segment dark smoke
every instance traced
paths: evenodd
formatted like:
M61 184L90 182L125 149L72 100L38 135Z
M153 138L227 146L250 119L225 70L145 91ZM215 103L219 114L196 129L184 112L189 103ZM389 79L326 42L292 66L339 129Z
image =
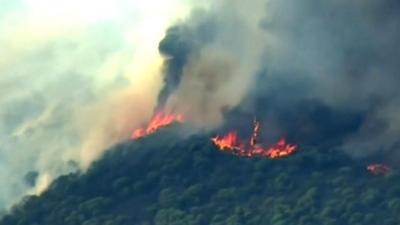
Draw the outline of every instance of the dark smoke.
M400 109L399 90L400 78L398 60L400 56L400 2L395 0L377 1L373 0L327 1L301 0L271 0L263 3L258 7L266 7L265 15L260 15L259 32L244 32L239 25L236 29L238 35L256 36L261 42L253 43L243 42L238 45L225 45L220 48L244 49L257 44L265 50L263 56L251 60L259 64L256 77L239 105L224 111L225 126L250 127L253 115L262 121L265 139L272 140L283 135L294 141L304 144L317 145L329 143L345 150L356 156L365 156L371 153L384 152L398 155L400 146L398 135L400 131ZM206 22L190 21L170 29L160 45L160 51L167 56L165 86L160 95L159 106L163 106L171 92L177 89L188 59L201 47L208 44L211 39L198 38L205 33L219 36L222 29L233 25L215 17L204 17ZM222 15L228 10L223 7L214 10L209 14ZM242 74L242 79L246 80L254 74ZM238 17L251 16L247 13L238 13ZM218 26L212 26L214 21L218 20ZM235 2L239 10L241 3Z
M203 17L202 12L196 11L190 21L190 26L184 23L173 26L168 29L165 36L159 45L159 52L165 57L164 68L164 85L159 94L158 98L158 102L155 112L159 111L164 108L170 95L178 88L182 78L185 66L189 61L192 56L196 54L201 47L206 43L211 41L215 32L215 24L208 18Z
M287 0L283 1L271 1L269 5L271 14L262 21L262 27L268 35L277 40L271 48L266 50L258 78L252 91L239 107L246 111L251 111L268 121L273 121L269 133L279 132L279 135L285 134L301 143L316 144L327 142L342 144L343 148L355 155L363 155L380 150L388 152L400 148L397 134L400 129L400 121L397 116L400 111L399 90L400 78L398 61L400 54L400 13L400 3L396 1L357 1L328 1L318 2L310 0L298 1Z

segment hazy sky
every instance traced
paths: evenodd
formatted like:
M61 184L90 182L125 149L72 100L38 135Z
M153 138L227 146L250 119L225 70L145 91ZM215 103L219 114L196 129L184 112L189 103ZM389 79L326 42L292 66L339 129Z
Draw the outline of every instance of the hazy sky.
M0 190L0 209L9 206L25 193L39 193L55 176L73 169L71 160L76 161L81 168L85 168L106 147L129 136L131 130L150 115L160 83L159 69L162 62L157 48L166 28L176 20L183 17L188 10L188 3L177 0L162 1L152 0L143 1L135 0L83 0L0 0L0 179L2 183ZM24 178L30 171L36 171L40 174L35 187L29 187Z

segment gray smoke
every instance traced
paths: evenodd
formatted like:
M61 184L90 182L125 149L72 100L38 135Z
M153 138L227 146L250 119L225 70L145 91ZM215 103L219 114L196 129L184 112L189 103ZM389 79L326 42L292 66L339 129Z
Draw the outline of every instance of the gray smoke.
M282 108L276 111L285 114L280 120L291 120L290 132L301 132L306 129L318 131L309 133L311 139L314 135L325 134L325 139L341 137L343 141L342 147L352 154L364 156L377 151L392 151L398 148L397 132L400 127L396 114L400 108L400 103L397 98L400 79L397 60L400 55L400 46L398 41L400 32L397 28L400 24L399 16L400 4L396 1L326 1L317 3L311 0L297 1L287 0L283 1L269 1L267 9L269 13L262 23L262 27L273 39L265 53L264 60L257 86L257 95L275 102L272 107ZM314 105L315 110L310 110L310 103Z
M164 85L159 94L158 99L158 104L155 111L159 111L165 108L168 99L178 87L180 85L184 71L183 72L184 67L188 64L190 57L194 57L194 55L198 54L198 50L207 43L212 41L215 31L215 25L211 19L203 17L201 10L191 17L190 26L189 26L184 23L175 25L167 30L165 36L159 45L159 52L165 57L164 68Z
M334 143L354 155L363 156L382 151L396 153L399 146L397 135L400 128L398 116L400 106L398 86L400 79L398 67L400 30L400 3L393 0L388 1L358 0L342 1L282 0L242 2L237 1L229 2L222 1L213 5L203 16L209 25L213 39L200 46L192 43L198 43L201 38L197 33L180 33L179 38L167 33L167 37L174 39L171 43L178 43L180 39L185 41L184 49L196 49L195 53L187 51L178 73L179 81L173 85L175 95L170 102L174 107L204 116L210 114L225 111L225 122L231 125L239 123L241 115L247 119L253 115L262 119L266 129L265 133L273 138L284 135L304 144ZM195 29L200 22L189 20L183 25L189 29ZM260 49L261 54L246 54L249 49L255 52ZM190 104L190 109L180 106ZM263 9L258 11L249 9Z
M149 8L153 1L135 2L108 0L102 1L84 0L59 1L37 0L1 0L0 13L0 177L2 183L0 190L0 212L10 207L26 194L39 194L44 191L52 180L63 174L78 170L83 171L112 144L128 139L132 131L150 116L155 104L161 81L159 77L160 58L157 52L157 44L166 28L164 24L173 18L177 17L175 5L164 5L161 13Z

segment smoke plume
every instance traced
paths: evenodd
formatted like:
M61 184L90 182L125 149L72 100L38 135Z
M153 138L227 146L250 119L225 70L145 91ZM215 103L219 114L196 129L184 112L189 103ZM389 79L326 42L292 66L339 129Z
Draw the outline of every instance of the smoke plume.
M7 0L1 2L0 17L0 108L0 178L2 182L0 189L0 210L8 208L25 194L38 194L46 188L51 181L59 175L78 170L83 171L111 145L129 138L131 130L149 118L156 104L157 96L161 83L160 71L162 60L157 51L157 45L167 26L186 12L186 5L177 1L156 2L161 9L153 9L154 1L139 2L113 1L88 1Z
M218 126L222 120L222 109L236 106L242 99L250 87L250 83L255 77L262 54L264 36L259 26L259 22L262 18L264 11L264 7L259 8L261 1L254 1L246 4L239 1L221 1L213 3L208 9L195 9L189 18L169 29L160 44L160 51L169 56L165 60L164 85L159 97L159 106L184 113L189 120L203 127L214 128ZM253 11L256 15L243 15L248 11Z
M228 126L249 126L248 122L244 125L243 121L250 121L254 114L268 127L263 133L273 139L282 135L304 144L331 144L339 147L356 156L364 156L377 153L385 153L398 154L399 142L397 136L400 126L397 116L400 108L398 97L399 72L397 60L400 54L399 37L399 14L400 4L396 1L375 1L371 0L331 1L317 2L310 0L268 0L242 3L238 1L220 1L201 13L193 13L192 18L187 20L168 31L160 49L175 49L166 62L166 83L165 88L170 99L161 101L162 106L166 101L168 107L182 111L203 124L218 125L223 119ZM179 81L168 85L169 80ZM179 63L172 63L174 59L178 59ZM177 64L179 69L173 74ZM177 32L183 30L191 32Z

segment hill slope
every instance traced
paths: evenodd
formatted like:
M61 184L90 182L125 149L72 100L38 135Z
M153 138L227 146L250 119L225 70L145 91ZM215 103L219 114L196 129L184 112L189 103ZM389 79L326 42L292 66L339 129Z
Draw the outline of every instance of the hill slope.
M400 224L400 176L395 173L384 176L375 176L367 172L364 167L337 152L321 149L301 148L298 153L290 157L277 160L262 158L243 158L219 151L210 142L208 137L198 136L182 139L165 131L148 137L116 146L97 162L84 175L75 174L59 177L41 197L28 197L7 216L0 221L0 225L121 225L125 224L136 225L258 225L263 224L284 225L288 224L311 225L319 224L332 225L336 224L345 225L374 225L378 224L391 225Z

